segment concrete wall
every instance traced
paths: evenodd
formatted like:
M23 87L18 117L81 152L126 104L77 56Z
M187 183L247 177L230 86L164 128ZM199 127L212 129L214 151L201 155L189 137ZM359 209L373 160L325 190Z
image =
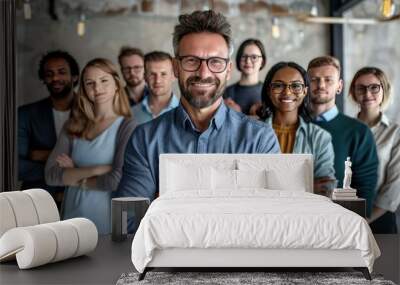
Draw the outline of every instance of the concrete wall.
M400 29L400 20L389 22L383 22L376 25L350 25L344 26L344 33L345 57L344 70L346 87L345 98L345 113L355 117L358 112L358 106L348 97L348 89L354 74L361 68L367 66L375 66L383 70L388 76L392 86L392 101L389 107L385 112L391 119L400 124L400 81L398 80L400 75L400 38L398 37ZM373 5L368 0L356 6L346 14L352 16L361 10L368 9L369 5Z
M32 0L32 20L25 20L21 8L17 12L17 22L18 98L19 104L25 104L47 96L47 91L42 83L38 80L37 73L38 63L41 57L47 50L62 49L69 51L78 61L82 67L89 60L95 57L107 57L117 64L117 57L120 46L128 44L140 47L145 51L158 50L164 50L172 53L172 36L173 28L177 21L177 17L170 14L176 13L176 5L171 1L157 1L163 5L158 10L162 15L124 10L98 13L92 11L87 14L86 34L82 37L77 36L76 27L79 17L79 11L78 1L71 0L67 7L64 0L56 1L56 10L60 20L55 21L50 18L46 0ZM281 18L279 22L281 29L281 38L273 39L271 35L271 16L266 9L242 14L237 12L228 17L233 27L233 33L237 46L245 39L251 37L257 37L265 44L268 58L268 63L260 79L264 79L266 72L272 64L282 60L293 60L305 66L312 57L328 53L328 33L327 26L300 23L291 18ZM236 70L230 83L234 82L239 78L239 74ZM198 5L196 1L185 1L188 6L192 2L195 9ZM86 2L95 5L97 0L87 0ZM186 5L186 11L191 9ZM322 2L320 9L324 9Z

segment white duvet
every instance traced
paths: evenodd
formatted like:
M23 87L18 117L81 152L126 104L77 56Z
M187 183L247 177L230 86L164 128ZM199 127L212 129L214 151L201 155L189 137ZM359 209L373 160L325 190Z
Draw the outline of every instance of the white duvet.
M141 222L132 244L132 261L136 269L141 273L152 259L154 250L169 248L268 248L279 249L283 248L296 249L359 249L368 269L372 271L374 260L380 255L380 251L365 219L354 213L345 209L322 196L304 192L286 191L273 191L262 189L249 189L240 191L211 193L194 191L173 192L164 195L153 202Z

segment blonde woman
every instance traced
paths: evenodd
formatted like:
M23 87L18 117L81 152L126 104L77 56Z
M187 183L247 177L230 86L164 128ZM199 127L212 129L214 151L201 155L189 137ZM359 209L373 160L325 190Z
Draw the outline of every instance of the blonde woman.
M122 171L124 151L130 135L135 127L135 123L131 118L131 113L128 100L124 90L119 76L113 64L106 59L97 58L90 61L81 72L80 86L71 111L71 116L65 124L56 145L51 154L46 164L45 173L46 180L49 185L64 185L69 186L65 192L62 210L64 219L76 217L86 217L95 223L100 234L110 233L110 224L111 214L110 207L112 192L117 190Z
M374 233L397 233L396 218L395 212L398 208L400 203L400 126L390 121L383 113L384 108L388 105L391 94L390 91L390 84L384 72L378 68L374 67L364 67L355 74L350 86L350 95L355 102L359 105L360 111L357 118L367 124L371 129L375 138L379 159L379 174L377 188L377 195L372 213L369 220L371 228Z

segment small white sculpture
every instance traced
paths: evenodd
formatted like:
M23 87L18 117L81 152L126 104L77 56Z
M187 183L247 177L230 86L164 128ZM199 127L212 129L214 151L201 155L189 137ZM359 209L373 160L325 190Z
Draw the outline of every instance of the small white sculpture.
M350 161L350 157L347 157L347 159L345 162L345 167L343 183L343 189L352 189L350 185L351 185L352 173L352 168L351 170L352 162Z

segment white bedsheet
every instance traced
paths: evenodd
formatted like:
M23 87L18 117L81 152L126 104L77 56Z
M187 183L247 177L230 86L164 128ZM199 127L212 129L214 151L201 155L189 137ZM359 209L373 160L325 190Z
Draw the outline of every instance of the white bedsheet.
M330 249L359 249L367 267L372 271L374 260L380 255L380 251L365 219L354 213L341 207L323 196L296 191L274 191L262 189L248 189L239 191L220 191L216 193L210 193L195 191L175 192L163 195L153 202L141 222L132 244L132 261L136 269L141 273L152 258L154 249L177 248L251 248Z

